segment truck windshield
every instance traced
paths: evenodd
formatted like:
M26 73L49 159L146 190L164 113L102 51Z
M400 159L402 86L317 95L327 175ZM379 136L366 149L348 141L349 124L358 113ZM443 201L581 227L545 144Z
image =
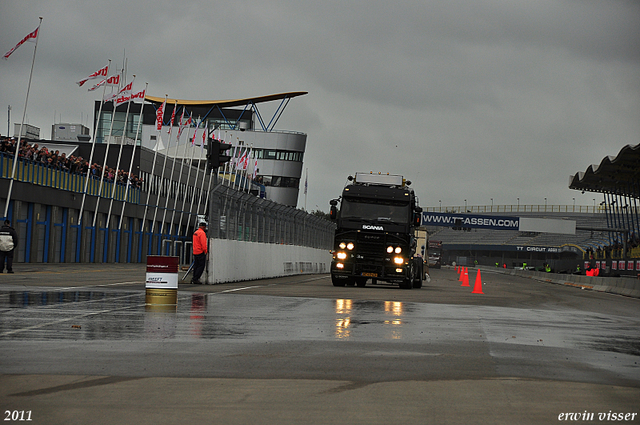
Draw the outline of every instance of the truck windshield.
M409 222L409 207L408 203L402 203L380 202L375 200L363 199L348 199L344 198L341 204L341 219L362 219L366 221L377 222L392 222L401 224L405 224Z

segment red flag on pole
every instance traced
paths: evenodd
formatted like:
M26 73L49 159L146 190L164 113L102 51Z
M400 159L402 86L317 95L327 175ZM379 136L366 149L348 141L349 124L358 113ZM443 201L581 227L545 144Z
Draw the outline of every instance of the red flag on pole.
M106 78L108 73L108 69L109 65L106 66L91 74L87 77L77 82L77 83L80 87L86 83L87 81L101 77Z
M11 54L18 48L23 44L28 41L37 39L39 29L40 25L33 31L26 36L14 47L6 53L3 57L5 60L8 59Z
M164 108L166 103L166 98L165 100L157 110L156 115L156 127L159 132L162 129L163 119Z

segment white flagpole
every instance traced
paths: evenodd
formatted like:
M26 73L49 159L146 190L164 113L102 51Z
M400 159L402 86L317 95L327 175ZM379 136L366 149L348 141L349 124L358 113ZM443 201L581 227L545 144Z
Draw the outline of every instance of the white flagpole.
M191 152L191 158L188 171L187 178L187 185L191 184L190 183L190 179L191 171L193 168L193 162L195 149L192 145ZM179 222L181 223L183 217L186 201L186 195L183 200ZM189 213L188 217L190 220L190 216L193 205L193 201L195 193L191 197L191 201ZM191 123L187 131L187 143L189 140L189 134ZM189 220L187 224L186 231L188 231ZM195 184L194 187L195 189Z
M229 163L232 161L228 161L224 166L223 175L224 181L223 179L222 185L226 184L225 183L224 180L230 180L230 176L229 174L229 179L227 179L227 173L229 169ZM225 143L226 135L226 131L225 133L225 137L221 140L219 140L223 143ZM234 152L234 148L233 146L230 150L230 154Z
M109 134L107 138L107 145L105 149L103 164L102 168L100 172L100 177L99 188L97 196L96 203L92 225L92 227L95 227L99 211L99 206L100 200L102 196L102 192L105 176L104 178L105 169L107 166L107 161L108 155L110 148L112 132L116 114L116 110L115 99L112 99L113 111L110 125ZM107 84L105 82L105 87Z
M178 133L177 138L176 156L174 156L174 166L175 164L175 159L178 154L179 142L181 134L183 123L184 113L186 108L183 104L183 109L180 120ZM178 187L179 192L181 188L182 177L186 153L186 144L185 149L184 155L181 159L179 172ZM173 225L176 212L178 198L177 193L174 199L174 204L172 209L172 213L171 222ZM178 223L178 228L175 235L179 235L181 220ZM183 194L183 200L186 196L186 193ZM187 182L188 185L188 179Z
M240 180L238 170L239 172L239 164L241 157L243 149L239 144L239 140L237 140L238 146L238 151L237 156L239 157L234 159L234 182L233 189L235 190L236 183L238 183L238 188L240 188Z
M150 180L147 186L147 196L141 227L141 231L143 237L144 235L144 227L150 199L153 183L155 179L154 173L157 160L157 153L159 149L159 144L161 140L161 130L162 122L160 125L160 129L157 129L157 137L151 172L150 176ZM149 249L151 248L152 244L153 233L155 221L155 217L151 224L150 231L149 245ZM166 101L168 96L166 93L164 102L162 105L162 115L164 115L164 106L166 106ZM156 200L156 206L160 195L161 187L161 183L159 188L158 186L158 194ZM162 117L159 118L162 120Z
M23 127L26 114L29 95L36 55L37 48L40 32L40 28L43 18L39 17L40 21L36 38L28 84L25 101L25 104L21 123L13 161L12 172L7 195L4 213L5 220L8 216L8 211L12 192L13 184L15 179L17 168L19 152Z
M124 200L122 206L118 228L118 230L121 230L123 219L125 207L127 200L129 188L131 183L130 178L132 171L134 160L137 144L137 140L143 119L143 115L145 100L143 97L139 119L134 140L134 146L132 152L128 173L128 178L126 187L125 191ZM148 87L148 83L145 83L145 87L144 91L145 95ZM130 100L133 101L133 99Z
M206 178L206 164L205 166L205 170L203 170L203 176L200 191L200 195L198 201L197 209L196 210L196 214L200 213L199 212L199 209L202 201L204 190L204 185ZM204 130L205 132L207 131L206 126ZM201 156L200 159L202 158ZM200 165L200 160L199 163Z
M247 160L246 162L247 166L245 170L245 180L247 184L247 194L249 194L250 193L251 185L249 177L249 167L253 150L253 145L251 144L248 156L247 155Z
M193 208L193 204L195 200L195 191L196 185L198 181L201 161L201 156L200 156L196 170L196 173L194 181L194 196L192 197L192 201L188 217L187 225L187 229L189 229L190 222L192 214ZM194 141L196 136L197 131L199 124L196 120L195 124L194 135ZM197 215L199 208L201 196L201 192L198 197L199 200L196 211L196 215ZM195 153L195 143L192 144L193 153ZM196 227L199 223L195 223ZM204 178L204 171L203 176ZM199 116L198 119L199 121Z
M171 139L171 133L175 116L175 112L177 105L177 99L174 103L170 125L168 133L168 139L164 158L162 171L161 182L163 182L166 168L167 156L168 158ZM166 210L171 192L172 183L171 180L171 175L169 178L169 183L167 186L167 191L165 199L165 204L161 226L159 230L161 235L165 227ZM158 209L158 202L156 202L156 207L154 213L154 221L155 221Z
M100 106L94 127L94 129L90 154L88 161L88 166L87 175L85 179L85 182L82 200L78 219L79 233L81 230L82 220L85 202L88 189L88 185L90 180L92 162L94 153L97 134L97 130L100 119L103 106L104 102L104 97L106 93L106 79L108 79L110 67L111 60L109 58L107 69L107 77L105 77L105 83L103 89Z
M127 103L127 109L124 122L123 127L122 137L116 165L115 170L114 178L107 217L105 228L110 229L110 218L111 214L117 186L118 176L124 143L127 127L128 117L130 110L130 106L132 101L131 97L133 94L133 86L131 83L131 89L129 92L129 100ZM114 108L114 118L115 116L115 109L117 106L117 98L113 100ZM132 83L135 81L135 75L134 73ZM126 85L123 87L127 87Z

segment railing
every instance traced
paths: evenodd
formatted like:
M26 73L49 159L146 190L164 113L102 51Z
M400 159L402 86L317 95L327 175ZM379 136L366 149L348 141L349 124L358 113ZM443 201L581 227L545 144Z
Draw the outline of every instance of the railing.
M467 212L470 213L507 213L520 212L543 213L547 212L552 213L604 213L608 210L606 206L598 205L594 206L574 205L543 205L501 205L467 206L447 206L423 207L424 212L461 213Z
M301 210L234 190L227 186L219 185L212 190L210 200L212 208L209 220L209 237L220 239L226 239L264 243L294 245L330 250L333 244L334 223Z
M47 187L79 193L83 193L86 179L86 174L75 174L46 165L23 160L19 158L15 177L16 181L34 184ZM102 186L101 197L110 199L112 195L113 185L116 184L114 200L119 201L125 201L126 185L105 181ZM0 152L0 178L5 178L10 179L13 167L13 157ZM100 191L100 180L91 176L87 190L88 195L96 196ZM140 189L136 188L130 187L127 196L126 202L137 204L140 202Z

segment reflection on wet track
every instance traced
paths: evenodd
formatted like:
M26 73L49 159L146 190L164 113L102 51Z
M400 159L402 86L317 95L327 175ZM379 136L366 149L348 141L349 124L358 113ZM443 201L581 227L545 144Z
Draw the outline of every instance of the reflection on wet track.
M361 359L365 356L450 356L454 360L471 347L491 357L495 369L505 376L534 374L544 377L567 373L566 361L580 363L567 378L583 374L592 380L589 370L603 369L640 386L640 368L638 364L640 319L629 317L556 308L538 309L342 299L326 299L261 295L243 295L237 292L208 294L179 292L176 306L152 306L145 304L145 293L105 289L69 291L0 291L0 340L30 343L41 341L109 343L110 350L126 352L137 345L159 341L176 343L198 341L215 344L217 350L230 350L228 356L246 356L244 347L276 343L323 347L332 340L345 350L357 350L350 356ZM362 343L376 348L361 351ZM540 368L541 359L545 359L546 371Z

